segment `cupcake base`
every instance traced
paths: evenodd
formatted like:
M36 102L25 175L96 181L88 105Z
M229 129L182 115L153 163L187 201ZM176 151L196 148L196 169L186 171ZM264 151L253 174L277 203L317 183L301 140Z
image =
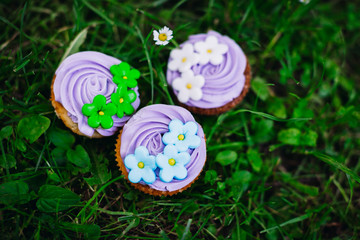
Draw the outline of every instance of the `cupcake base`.
M250 86L251 76L251 68L248 62L247 63L244 74L245 76L245 82L244 87L240 95L232 101L220 107L214 108L200 108L186 105L182 103L177 100L177 104L187 109L193 113L204 115L218 115L222 113L226 112L235 107L241 102L249 90Z
M51 87L51 93L50 100L55 110L56 115L63 121L63 123L75 133L79 135L88 137L90 137L86 135L80 132L80 131L78 128L78 124L72 121L72 120L68 115L68 113L61 103L56 101L53 89L54 82L56 77L56 75L53 76ZM96 132L94 132L94 134L89 138L102 138L103 136Z
M173 191L162 191L150 188L148 185L146 185L138 183L133 183L128 180L128 173L125 166L123 159L121 157L120 153L121 143L121 139L122 131L120 131L115 148L117 165L127 181L134 187L139 190L147 194L155 196L169 196L174 195L183 191L189 188L199 177L202 171L203 170L201 170L196 178L190 183L184 187L180 189Z

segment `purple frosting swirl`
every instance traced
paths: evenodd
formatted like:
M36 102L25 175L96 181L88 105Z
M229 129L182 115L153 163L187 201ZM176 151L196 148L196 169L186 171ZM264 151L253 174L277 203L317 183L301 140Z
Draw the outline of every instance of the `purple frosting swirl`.
M90 51L76 53L66 58L60 65L56 71L56 77L54 82L53 89L56 101L61 103L68 113L73 122L77 123L80 132L90 137L94 134L95 131L104 136L108 136L113 135L117 131L119 127L123 126L130 116L125 116L121 119L114 115L113 117L114 125L109 129L104 129L100 127L96 129L91 128L87 122L87 117L83 115L81 111L82 107L85 103L92 103L94 97L99 94L104 95L107 99L107 103L111 102L110 95L116 91L117 86L112 80L113 77L109 70L112 65L119 64L121 61L115 58L98 52ZM136 101L131 104L136 110L140 103L138 87L134 88L137 95Z
M195 120L189 111L181 107L161 104L155 104L143 108L136 113L125 125L122 132L120 154L123 160L129 154L134 154L135 150L138 146L144 146L148 149L150 154L157 156L156 155L162 152L165 147L161 139L163 134L169 131L168 126L171 120L178 119L184 123ZM161 191L174 191L182 188L191 183L200 173L206 161L206 146L204 133L202 127L198 124L199 128L197 134L201 139L201 143L199 147L193 150L187 150L191 156L190 162L185 166L188 171L188 176L183 180L174 180L169 183L162 182L158 176L158 171L156 171L156 181L148 186L152 188Z
M247 60L245 55L237 43L233 40L214 31L210 31L206 34L199 34L190 36L188 41L184 42L179 46L182 46L187 43L193 44L200 41L204 41L209 36L215 36L220 44L226 44L229 48L228 52L224 54L224 61L220 64L215 66L210 63L203 65L197 64L191 68L195 75L202 75L205 79L205 85L202 87L203 95L202 99L197 101L191 99L187 102L185 104L189 106L203 108L215 108L220 107L232 101L241 94L245 83L245 77L244 72L246 68ZM167 82L171 85L174 79L180 76L180 72L176 71L172 71L168 69L167 72ZM177 95L178 91L174 91L175 95Z

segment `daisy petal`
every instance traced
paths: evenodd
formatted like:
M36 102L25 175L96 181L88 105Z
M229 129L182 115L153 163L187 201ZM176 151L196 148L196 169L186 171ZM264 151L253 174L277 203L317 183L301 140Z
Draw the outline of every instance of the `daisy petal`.
M159 39L159 32L155 30L153 32L154 39L153 37L154 42L155 41Z

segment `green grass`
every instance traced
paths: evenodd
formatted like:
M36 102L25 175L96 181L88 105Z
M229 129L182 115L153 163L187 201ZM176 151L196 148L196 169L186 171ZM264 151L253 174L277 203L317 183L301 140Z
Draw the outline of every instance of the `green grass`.
M122 1L78 0L65 5L59 1L35 1L21 2L6 0L0 2L0 123L0 233L3 239L73 239L77 238L124 239L357 239L360 231L359 173L360 169L360 133L359 80L360 4L350 1L325 1L313 0L307 5L295 1L216 1ZM203 127L207 138L208 155L205 168L197 182L185 192L172 197L152 197L135 190L125 181L116 167L114 147L116 136L93 140L75 135L57 118L49 101L51 80L57 66L72 43L72 51L92 50L102 52L128 62L141 71L141 107L155 103L173 104L165 78L169 52L193 34L205 32L211 28L236 40L245 51L252 68L253 78L251 90L240 105L230 112L214 117L194 116ZM151 31L167 25L174 31L174 41L164 47L154 46ZM30 130L28 122L35 122Z

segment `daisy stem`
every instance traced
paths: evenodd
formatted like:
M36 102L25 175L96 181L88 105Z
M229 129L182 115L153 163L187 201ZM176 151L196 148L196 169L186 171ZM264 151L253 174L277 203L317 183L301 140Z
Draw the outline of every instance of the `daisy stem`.
M151 87L151 101L153 104L154 94L154 82L153 69L151 60L148 49L147 48L146 43L142 34L138 26L136 24L135 28L138 34L143 46L146 57L147 60L150 73Z

